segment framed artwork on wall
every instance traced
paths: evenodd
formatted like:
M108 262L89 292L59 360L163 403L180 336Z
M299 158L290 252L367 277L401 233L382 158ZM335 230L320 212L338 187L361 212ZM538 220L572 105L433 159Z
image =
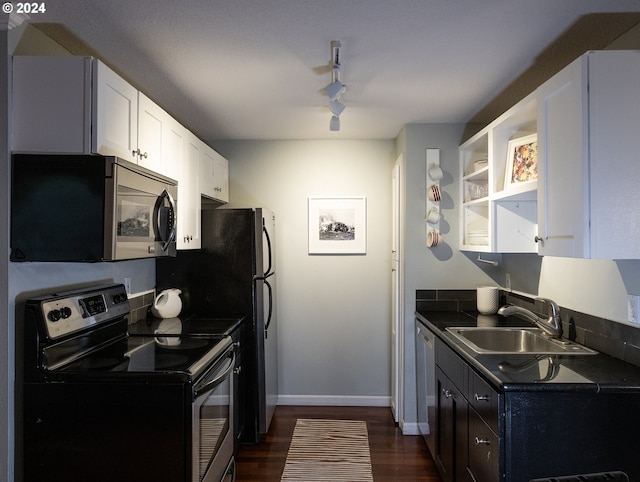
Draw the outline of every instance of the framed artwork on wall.
M345 197L341 198L321 197L308 197L308 254L366 254L366 197Z
M504 185L506 190L516 185L537 180L538 169L537 134L530 135L510 140L508 144L506 169L505 170L505 181Z

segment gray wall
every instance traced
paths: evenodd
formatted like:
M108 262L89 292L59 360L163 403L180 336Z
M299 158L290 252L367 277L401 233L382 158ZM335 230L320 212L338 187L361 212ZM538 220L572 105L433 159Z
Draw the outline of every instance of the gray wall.
M416 289L473 289L479 285L494 283L488 273L496 270L488 265L480 265L471 258L458 250L459 224L459 158L458 149L465 126L461 124L416 124L405 126L397 139L397 151L405 156L404 182L405 213L404 278L405 285L404 322L404 428L406 432L415 432L416 410L415 371L415 334L414 329L415 293ZM440 229L444 237L444 244L432 249L426 247L426 233L425 216L427 179L426 166L426 148L440 148L440 165L445 174L439 185L442 193Z
M217 143L214 147L230 161L230 207L265 206L276 214L277 303L279 332L279 387L281 404L311 403L388 405L390 393L390 321L391 172L395 154L393 141L236 141ZM308 197L350 197L363 196L367 198L367 255L308 255Z

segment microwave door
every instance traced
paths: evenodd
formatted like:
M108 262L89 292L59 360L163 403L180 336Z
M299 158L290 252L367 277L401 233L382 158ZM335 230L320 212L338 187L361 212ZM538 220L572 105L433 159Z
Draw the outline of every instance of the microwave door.
M114 232L114 259L118 260L175 255L176 217L176 206L175 195L169 191L177 192L177 187L168 185L143 173L118 166L116 180L115 205L113 215L115 219L111 228Z

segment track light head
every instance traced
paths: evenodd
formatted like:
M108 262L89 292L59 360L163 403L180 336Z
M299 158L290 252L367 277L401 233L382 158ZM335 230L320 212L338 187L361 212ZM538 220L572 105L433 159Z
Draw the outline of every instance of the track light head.
M329 126L331 131L339 131L340 129L340 120L338 116L334 115L331 118L330 122L330 126Z
M336 80L328 84L324 89L330 100L333 101L335 100L343 94L346 88L340 81Z
M344 111L345 107L346 106L337 100L333 100L329 103L329 107L334 116L340 116L343 111Z

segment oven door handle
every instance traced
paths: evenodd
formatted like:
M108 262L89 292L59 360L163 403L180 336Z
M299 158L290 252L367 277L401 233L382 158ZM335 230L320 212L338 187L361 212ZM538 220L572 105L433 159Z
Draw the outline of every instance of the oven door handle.
M194 387L194 397L196 398L202 394L207 392L211 390L230 374L235 365L235 360L236 358L235 353L232 349L229 353L230 360L228 366L218 375L212 380L206 382L202 385Z

